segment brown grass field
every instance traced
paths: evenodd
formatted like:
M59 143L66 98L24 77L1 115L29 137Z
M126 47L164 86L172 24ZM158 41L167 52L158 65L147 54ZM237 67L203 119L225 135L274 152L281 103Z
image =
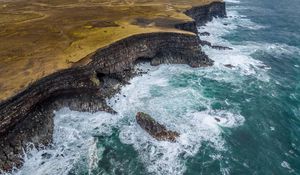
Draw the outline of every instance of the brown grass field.
M217 0L118 0L114 0L110 1L102 0L0 0L0 102L14 95L22 90L35 81L54 72L71 67L75 63L99 49L116 41L136 34L154 32L184 32L174 28L175 24L193 20L182 13L193 6L204 5Z

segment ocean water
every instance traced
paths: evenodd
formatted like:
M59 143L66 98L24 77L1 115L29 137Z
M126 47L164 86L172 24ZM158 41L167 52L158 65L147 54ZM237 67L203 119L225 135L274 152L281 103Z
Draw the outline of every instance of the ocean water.
M200 32L210 32L210 36L201 36L203 40L209 41L215 44L233 48L233 50L215 50L208 47L202 48L215 62L213 67L193 69L184 65L163 65L155 67L145 64L138 65L143 69L150 69L149 73L131 80L131 84L124 87L121 92L111 99L107 99L108 104L119 113L115 116L104 112L93 113L79 113L65 108L55 112L54 142L52 147L42 150L28 149L23 167L10 174L19 175L106 175L121 174L136 175L140 174L171 175L227 174L288 175L300 175L300 169L300 18L300 0L295 0L229 0L227 4L228 19L215 19L199 29ZM159 122L181 134L176 143L162 142L156 141L137 125L135 121L135 114L140 111L148 113ZM226 63L233 65L232 69L225 67Z

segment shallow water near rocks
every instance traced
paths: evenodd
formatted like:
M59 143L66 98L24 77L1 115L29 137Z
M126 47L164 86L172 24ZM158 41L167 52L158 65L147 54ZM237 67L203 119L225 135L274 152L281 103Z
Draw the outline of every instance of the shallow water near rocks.
M276 0L270 1L249 0L239 1L234 0L227 3L228 19L215 19L203 27L198 28L200 32L210 32L211 36L200 37L215 44L233 48L233 50L215 50L208 47L202 48L215 62L213 67L192 69L183 65L162 65L158 67L152 67L147 64L142 64L138 67L146 70L150 69L149 73L131 80L131 84L124 87L121 92L111 99L107 99L108 103L119 115L113 115L102 112L92 114L75 112L65 108L55 112L54 145L41 151L31 149L26 156L24 165L20 170L15 170L12 174L25 175L30 174L45 175L58 175L137 174L250 174L300 174L300 32L299 13L300 3L295 0L283 1ZM148 113L160 123L165 125L168 129L176 131L181 134L176 143L160 142L154 139L138 126L135 121L135 114L140 111ZM227 68L225 64L231 64L233 68Z

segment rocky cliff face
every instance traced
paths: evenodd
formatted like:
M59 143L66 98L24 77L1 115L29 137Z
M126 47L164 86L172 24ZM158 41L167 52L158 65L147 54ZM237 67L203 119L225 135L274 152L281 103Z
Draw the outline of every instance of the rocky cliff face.
M188 10L184 13L187 13L185 14L191 17L196 21L198 25L202 25L209 21L210 21L215 17L226 17L226 11L225 2L214 2L209 5L197 7L194 7L189 10Z
M208 5L202 6L194 7L189 10L188 10L184 13L189 16L195 20L195 21L188 22L176 25L175 26L176 28L188 31L195 33L197 33L197 25L203 25L207 22L212 20L215 17L219 17L223 18L226 17L226 9L225 2L215 2Z
M201 51L200 40L197 35L178 33L150 33L132 36L100 49L91 58L91 62L85 66L72 68L55 73L40 80L34 83L28 88L16 96L0 104L0 169L9 170L14 165L19 166L22 164L20 156L22 150L29 141L36 145L41 144L46 145L52 142L53 124L53 110L66 106L79 111L88 111L92 112L100 110L115 112L105 104L104 99L113 95L119 90L122 84L126 83L134 74L133 67L139 60L148 61L153 65L166 64L187 64L193 67L206 66L210 66L213 62ZM207 20L215 16L225 16L225 8L224 3L215 3L210 6L202 7L196 7L187 12L191 17L195 17L196 22L202 23L202 20ZM183 24L176 27L196 32L195 25Z

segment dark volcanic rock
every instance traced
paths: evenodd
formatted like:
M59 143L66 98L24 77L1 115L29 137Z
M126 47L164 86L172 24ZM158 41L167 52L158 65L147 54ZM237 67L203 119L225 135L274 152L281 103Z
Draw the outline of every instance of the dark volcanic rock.
M221 121L219 118L215 118L216 121L219 122Z
M236 66L234 66L231 64L225 64L224 66L231 69L235 67Z
M196 22L195 21L191 21L189 22L178 24L175 25L175 28L188 31L195 33L198 33L197 26Z
M208 32L202 32L198 34L201 36L210 36L210 33Z
M185 13L196 21L197 25L203 25L207 22L212 20L215 17L226 17L226 11L225 2L214 2L210 4L205 6L194 7L189 10L188 9Z
M160 124L153 119L150 115L140 112L138 114L137 112L136 119L137 123L147 132L153 137L156 139L160 141L166 141L175 142L177 137L179 137L180 134L176 132L172 131L166 129L166 127Z
M192 67L209 66L213 64L213 62L205 53L201 51L201 47L199 46L200 40L196 35L185 34L175 33L151 33L147 34L142 34L133 36L112 44L108 47L101 49L100 48L92 59L93 60L88 66L93 70L99 73L104 74L111 74L122 75L125 70L131 70L135 63L141 59L144 61L149 61L152 65L167 64L187 64Z
M212 45L209 41L201 40L200 42L201 46L207 46L211 47Z
M198 33L197 26L198 25L203 25L207 22L212 20L215 17L226 17L226 11L225 2L213 2L213 3L203 6L198 6L194 7L189 10L188 10L184 13L189 16L195 20L195 21L188 22L180 24L175 25L175 29L176 28L183 30L189 31L194 33ZM207 32L201 33L205 35L202 36L207 36L211 35Z
M211 48L219 50L233 50L233 49L229 47L216 45L212 45Z
M256 67L263 69L268 69L269 67L265 65L260 65Z
M212 49L223 50L233 50L233 49L229 47L216 45L211 45L213 44L208 41L202 40L200 42L201 46L208 46L212 48Z

